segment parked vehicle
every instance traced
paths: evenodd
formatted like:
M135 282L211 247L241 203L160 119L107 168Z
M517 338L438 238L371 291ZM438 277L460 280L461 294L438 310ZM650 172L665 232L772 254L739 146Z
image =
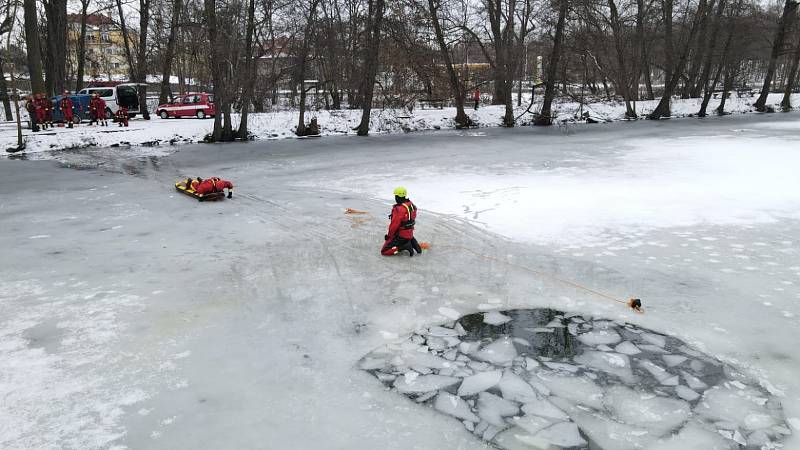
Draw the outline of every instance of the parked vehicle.
M156 112L162 119L167 119L171 117L195 117L202 119L215 116L215 107L213 94L207 93L190 93L177 96L171 103L161 104L157 107Z
M91 95L81 94L73 94L68 96L71 100L74 106L73 123L77 124L81 123L81 121L89 119L89 102L91 98ZM60 103L63 97L61 94L50 99L54 103L53 114L53 118L54 122L64 122L64 115L60 108Z
M88 87L79 91L78 94L87 94L91 95L97 93L107 104L106 115L107 119L112 120L120 106L124 106L128 109L130 119L140 113L139 102L138 87L142 84L134 83L123 83L115 86L95 87Z

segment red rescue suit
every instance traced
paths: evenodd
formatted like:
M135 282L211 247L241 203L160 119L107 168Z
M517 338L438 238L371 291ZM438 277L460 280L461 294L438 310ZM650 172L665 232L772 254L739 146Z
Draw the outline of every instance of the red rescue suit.
M217 192L222 192L225 188L229 189L229 195L234 186L230 181L224 180L217 177L213 177L196 184L192 182L192 186L196 192L203 195L212 193Z
M35 101L37 121L42 124L47 124L47 111L49 100L48 100L40 96Z
M73 121L74 117L74 107L73 103L69 97L63 97L60 102L59 107L63 114L65 122L69 124Z
M124 126L127 127L129 126L129 116L128 109L121 105L115 114L116 121L118 122L120 127Z
M411 201L406 199L405 202L396 204L393 206L390 218L391 219L385 242L381 251L381 255L388 256L396 254L403 249L408 250L410 255L418 246L414 237L414 229L417 212L417 208Z

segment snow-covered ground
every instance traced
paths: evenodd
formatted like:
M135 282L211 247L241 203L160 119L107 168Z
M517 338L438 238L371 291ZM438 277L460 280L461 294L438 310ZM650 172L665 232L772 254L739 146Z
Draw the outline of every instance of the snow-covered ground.
M800 119L791 113L589 126L473 130L176 147L167 156L142 156L137 149L113 148L59 152L58 162L0 159L0 248L6 250L0 285L0 449L65 448L307 448L466 449L491 448L454 419L389 390L358 366L358 360L385 344L404 340L413 331L484 309L546 308L628 322L676 337L745 373L778 399L792 432L783 448L800 449L800 359L796 350L800 319L800 187L793 170L800 165ZM416 234L433 247L422 256L383 258L378 254L393 186L404 184L421 210ZM222 176L238 184L233 201L200 204L175 192L171 183L185 175ZM532 274L521 266L621 298L642 297L646 311L643 315L568 284ZM368 215L345 215L345 207L368 211Z
M128 128L121 128L112 123L107 127L89 126L85 123L72 129L57 128L35 133L25 129L26 153L49 153L65 149L78 149L90 147L133 146L141 155L152 154L159 155L169 151L171 145L201 142L212 131L213 123L210 119L202 120L193 118L165 120L155 117L150 121L133 119ZM417 109L411 113L405 110L374 109L371 119L371 133L391 133L454 128L455 108L438 109ZM278 139L295 138L293 131L297 127L298 112L281 111L270 113L252 114L249 119L249 130L255 139ZM308 112L306 121L317 116L321 129L321 134L325 136L354 134L361 117L361 110L349 110L331 111L322 110ZM585 104L583 110L599 121L615 121L624 119L625 105L616 101ZM482 127L496 127L501 124L504 111L504 106L483 106L476 111L468 109L469 116ZM697 113L700 105L700 99L674 99L672 106L673 117L685 117ZM557 102L554 106L554 112L560 121L566 121L574 118L582 111L578 102ZM17 146L16 123L0 123L0 150ZM734 95L726 103L726 111L736 114L751 112L755 98L747 97L739 98ZM516 107L515 114L523 125L530 123L532 116L525 113L530 101L527 95L521 107ZM659 101L643 101L635 103L637 112L644 116L654 109ZM782 96L778 94L771 94L767 103L774 105L780 103ZM719 103L716 99L711 101L707 111L711 112ZM793 104L800 105L800 93L793 96ZM529 110L537 111L541 108L538 103ZM238 127L238 116L234 116L234 125ZM56 157L44 154L39 157ZM714 120L712 115L706 120Z

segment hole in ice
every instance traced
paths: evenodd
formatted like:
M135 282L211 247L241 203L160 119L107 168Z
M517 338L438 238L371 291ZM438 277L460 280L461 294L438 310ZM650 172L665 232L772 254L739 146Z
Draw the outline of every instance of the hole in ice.
M777 398L727 364L695 350L678 339L625 323L564 313L547 309L526 309L469 314L449 323L419 329L406 339L374 350L359 361L360 368L371 373L388 388L462 422L467 431L503 449L635 450L639 449L666 450L696 448L721 450L775 448L791 432Z

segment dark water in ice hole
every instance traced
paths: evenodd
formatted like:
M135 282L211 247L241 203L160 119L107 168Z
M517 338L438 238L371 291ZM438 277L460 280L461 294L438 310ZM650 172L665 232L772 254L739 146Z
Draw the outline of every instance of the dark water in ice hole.
M679 339L629 324L605 319L598 319L547 309L519 309L500 312L504 315L510 317L510 321L497 325L486 323L482 312L468 315L443 326L447 328L453 328L460 324L465 334L458 337L460 341L489 343L504 337L523 340L531 345L513 341L519 357L530 357L542 362L562 363L580 366L573 374L577 377L588 371L597 385L604 388L616 385L625 385L639 391L648 391L658 396L677 398L673 387L664 385L651 373L639 366L638 361L653 361L663 367L662 355L680 355L697 362L690 367L686 364L675 368L689 372L711 388L727 381L742 381L768 398L767 408L778 417L783 417L780 403L757 384L723 362L692 349ZM637 381L633 384L623 382L621 378L609 373L583 366L572 359L588 351L602 350L603 346L585 344L576 337L584 332L601 329L616 332L621 336L620 342L628 341L635 344L642 353L630 356L630 366ZM384 367L367 371L379 378L390 389L394 382L385 375L401 377L410 368ZM604 450L582 430L578 430L588 445L571 447L557 447L573 450ZM405 395L421 404L432 405L435 395L406 393ZM414 333L409 339L418 343L427 344L427 336ZM451 394L456 394L458 385L440 389ZM703 399L702 395L688 403L694 408ZM740 446L729 441L732 448L753 449L760 447ZM496 386L485 391L500 396L500 390ZM654 336L656 340L663 340L663 346L651 344ZM516 371L519 366L516 361L511 368ZM482 436L486 440L495 444L490 437ZM643 340L643 334L648 336L651 340ZM464 397L474 399L477 395ZM439 355L443 352L432 352Z

